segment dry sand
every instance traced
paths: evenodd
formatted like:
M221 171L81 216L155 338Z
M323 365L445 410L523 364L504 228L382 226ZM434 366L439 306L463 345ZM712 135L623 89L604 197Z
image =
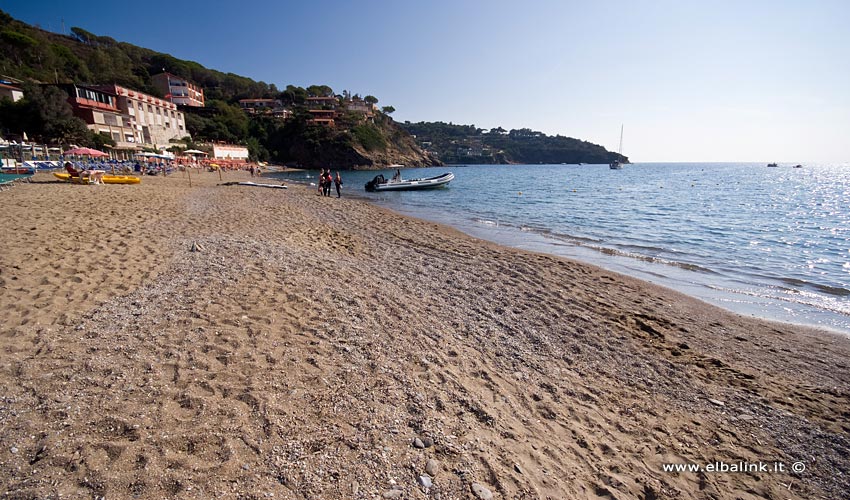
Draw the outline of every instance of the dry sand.
M432 223L404 217L357 200L319 197L307 186L281 190L219 185L218 174L176 176L145 178L140 186L82 186L54 183L48 175L0 193L3 229L0 245L0 443L0 492L3 498L278 498L383 498L724 499L847 498L850 487L850 342L847 337L737 316L660 287L559 258L503 248ZM663 472L663 463L714 464L784 464L784 472ZM224 180L250 179L245 173L229 173ZM806 465L803 473L789 470L796 461Z

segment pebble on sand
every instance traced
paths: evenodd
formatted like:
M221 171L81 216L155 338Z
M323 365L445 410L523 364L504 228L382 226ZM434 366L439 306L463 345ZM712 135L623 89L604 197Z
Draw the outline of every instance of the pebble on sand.
M426 463L425 470L428 475L432 477L435 477L439 470L439 466L438 462L434 459L429 459Z
M479 483L472 483L471 488L472 492L476 495L476 497L482 500L492 500L494 497L492 492L488 488L484 486Z

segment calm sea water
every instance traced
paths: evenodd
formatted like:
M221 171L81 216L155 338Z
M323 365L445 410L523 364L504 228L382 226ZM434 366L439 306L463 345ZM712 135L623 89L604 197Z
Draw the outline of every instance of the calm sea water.
M627 165L623 170L610 170L607 165L566 165L456 166L403 170L404 178L425 177L451 171L457 176L447 188L429 191L366 194L362 186L378 172L344 172L344 189L398 211L453 226L472 235L516 247L570 257L667 286L731 310L770 319L819 326L850 334L850 165L807 165L796 170L789 165L771 169L762 164L646 164ZM315 182L316 171L287 174L293 180Z

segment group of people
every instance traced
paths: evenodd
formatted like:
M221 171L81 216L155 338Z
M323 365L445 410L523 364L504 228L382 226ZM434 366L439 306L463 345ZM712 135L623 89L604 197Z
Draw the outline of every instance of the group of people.
M332 176L330 169L322 169L319 177L318 188L318 194L326 196L330 196L332 186L335 186L338 199L341 196L341 191L342 179L339 171L337 171L335 177Z

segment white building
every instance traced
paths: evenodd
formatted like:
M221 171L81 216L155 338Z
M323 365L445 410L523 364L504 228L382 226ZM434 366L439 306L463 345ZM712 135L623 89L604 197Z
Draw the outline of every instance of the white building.
M199 107L204 107L205 103L204 93L202 88L187 80L166 72L151 76L152 82L156 88L160 90L172 103L180 105Z
M130 123L137 132L137 142L147 145L152 145L159 149L165 149L171 145L170 141L174 139L178 140L190 135L186 129L184 113L177 110L177 105L169 101L116 85L100 85L95 88L117 94L117 107L130 117Z
M213 144L213 158L217 159L232 160L240 160L247 161L249 157L249 153L246 147L242 146L223 144Z
M12 102L16 102L21 99L22 99L24 95L22 89L4 83L0 83L0 99L9 98Z

